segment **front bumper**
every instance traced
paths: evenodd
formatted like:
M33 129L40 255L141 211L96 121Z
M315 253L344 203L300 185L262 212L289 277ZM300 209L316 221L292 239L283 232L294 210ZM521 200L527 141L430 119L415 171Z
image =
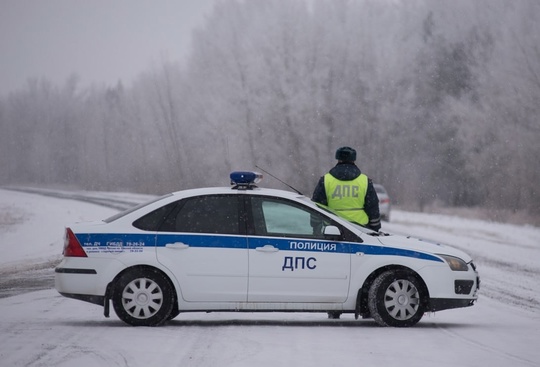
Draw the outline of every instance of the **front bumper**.
M429 297L429 309L433 311L472 306L478 298L478 293L480 286L480 279L477 270L471 261L468 271L453 271L446 267L427 267L420 270L419 273L424 280L428 289Z
M427 311L433 312L445 310L449 309L469 307L473 305L477 299L456 299L434 298L430 298L428 306Z

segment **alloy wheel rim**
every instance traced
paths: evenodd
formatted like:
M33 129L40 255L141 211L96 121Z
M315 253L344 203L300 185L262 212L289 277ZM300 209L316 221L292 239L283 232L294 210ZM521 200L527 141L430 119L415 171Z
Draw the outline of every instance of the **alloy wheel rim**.
M141 279L136 279L127 284L122 294L123 306L127 313L131 316L138 319L148 319L157 313L163 304L163 292L157 283L150 279L146 278L139 278Z
M384 304L387 311L390 316L397 320L407 320L413 317L418 311L420 304L419 292L413 283L404 279L400 279L392 282L386 290L384 297Z

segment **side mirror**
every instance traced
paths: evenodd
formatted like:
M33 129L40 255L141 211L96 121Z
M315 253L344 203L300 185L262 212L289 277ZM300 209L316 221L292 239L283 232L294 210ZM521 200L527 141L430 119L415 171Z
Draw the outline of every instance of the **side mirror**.
M334 226L327 226L324 228L324 232L323 232L325 236L336 237L340 237L341 235L341 233L338 227Z

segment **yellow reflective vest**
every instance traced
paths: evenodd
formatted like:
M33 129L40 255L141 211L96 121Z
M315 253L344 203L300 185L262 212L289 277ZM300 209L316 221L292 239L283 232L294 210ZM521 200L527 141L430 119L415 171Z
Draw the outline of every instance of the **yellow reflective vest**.
M341 181L337 179L328 172L324 177L324 184L329 208L333 209L338 214L342 217L350 221L363 225L368 224L369 218L364 209L364 203L368 185L368 177L364 174L360 174L356 179L349 181Z

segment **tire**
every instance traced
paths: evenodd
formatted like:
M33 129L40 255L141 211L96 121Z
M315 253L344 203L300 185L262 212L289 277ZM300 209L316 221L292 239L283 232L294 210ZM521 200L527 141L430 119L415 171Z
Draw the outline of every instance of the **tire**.
M120 319L128 324L135 326L159 326L168 320L172 312L174 301L174 293L173 288L168 278L158 271L149 269L133 269L122 275L115 284L114 291L112 297L114 310Z
M368 294L368 305L371 315L379 325L383 326L404 327L409 327L418 323L423 316L427 298L427 293L421 283L416 276L408 272L400 270L391 270L383 273L377 277L370 287Z
M171 313L168 318L168 320L171 320L175 318L180 314L180 310L179 310L175 308L174 307Z
M328 314L328 319L340 319L342 312L338 311L330 311L326 314Z

